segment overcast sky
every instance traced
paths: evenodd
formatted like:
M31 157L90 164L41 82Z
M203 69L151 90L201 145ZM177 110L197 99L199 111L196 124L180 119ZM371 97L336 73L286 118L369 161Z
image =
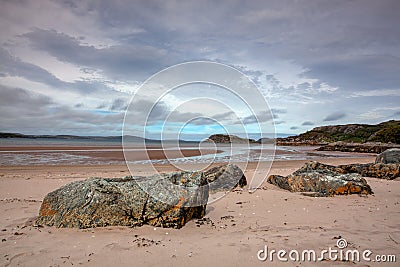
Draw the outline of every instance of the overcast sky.
M252 79L266 98L272 110L277 132L292 134L303 132L321 125L353 123L376 123L391 119L400 119L400 0L311 1L234 1L108 1L104 0L82 1L67 0L63 1L0 1L0 131L42 134L120 135L125 111L132 95L143 82L152 75L172 65L193 60L211 60L235 67ZM160 103L161 111L170 112L176 104L185 99L217 94L222 88L215 87L211 90L183 90L178 94L168 96ZM189 106L180 110L183 124L188 115L224 117L233 115L225 107L216 105L211 108ZM210 122L199 120L185 130L199 132L215 131ZM251 125L249 114L240 113L239 107L235 112Z

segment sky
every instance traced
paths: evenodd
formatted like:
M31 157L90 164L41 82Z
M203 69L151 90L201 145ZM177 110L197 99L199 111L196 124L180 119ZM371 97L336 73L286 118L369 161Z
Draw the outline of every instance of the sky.
M173 65L193 61L212 61L236 68L255 84L271 108L259 115L274 124L276 133L297 134L322 125L357 123L373 124L392 119L400 119L400 6L400 0L313 1L290 0L264 1L107 1L103 0L83 1L45 1L8 1L0 0L0 131L36 134L121 135L125 113L132 98L149 77ZM174 131L178 128L188 133L207 134L222 131L218 125L239 119L251 130L253 115L240 105L230 108L220 102L189 102L200 97L227 99L222 87L206 85L189 85L166 96L160 100L155 111L178 114L170 125L162 128L162 116L148 125L150 131ZM141 102L134 107L139 108L147 102ZM141 95L153 94L148 90Z

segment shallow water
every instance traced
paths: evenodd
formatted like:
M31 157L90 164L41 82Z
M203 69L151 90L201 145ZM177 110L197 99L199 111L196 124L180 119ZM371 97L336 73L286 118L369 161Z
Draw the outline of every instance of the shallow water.
M43 140L31 139L3 139L1 143L0 160L0 166L41 165L87 165L110 164L125 164L125 160L122 153L122 149L119 142L114 142L79 140L55 140L47 139ZM213 163L230 162L269 162L275 160L311 160L323 157L362 157L363 155L351 153L329 152L324 152L314 151L316 147L275 147L271 145L262 144L240 145L218 144L216 148L213 144L202 143L198 144L194 143L190 144L185 144L178 147L176 144L168 143L162 149L158 143L149 148L143 148L143 144L132 145L128 150L138 154L146 155L148 150L169 151L197 150L200 148L208 153L197 156L180 157L164 159L144 160L137 160L129 161L129 163L140 164L168 164L191 163L205 163L209 164ZM220 152L209 154L211 150Z

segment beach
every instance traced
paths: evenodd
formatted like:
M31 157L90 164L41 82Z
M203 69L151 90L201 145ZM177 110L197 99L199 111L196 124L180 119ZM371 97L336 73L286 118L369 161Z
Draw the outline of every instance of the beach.
M1 266L70 266L74 265L97 266L152 266L156 265L171 266L266 266L308 266L312 264L322 266L399 266L395 262L389 263L346 261L322 261L317 263L289 261L283 263L276 258L259 261L257 254L267 246L269 250L314 250L318 252L330 247L335 248L337 240L342 238L347 241L347 249L369 250L373 252L372 256L379 254L400 255L400 181L396 179L391 181L372 178L366 178L375 195L365 196L355 195L317 198L304 196L298 193L290 193L265 182L253 193L249 193L246 188L236 189L223 198L208 205L204 219L190 221L182 229L174 229L145 226L133 228L127 227L109 227L89 229L69 229L35 226L34 221L45 195L65 184L90 177L121 177L131 174L125 164L79 164L57 165L0 166L0 209L1 213L0 226L1 231L0 262ZM332 165L373 162L376 156L353 153L348 153L341 157L320 157L318 161ZM268 174L288 175L303 165L308 159L295 160L276 160ZM132 174L142 176L151 173L150 164L136 164L131 166ZM170 164L153 164L159 172L177 171L177 167ZM269 170L255 169L256 163L251 161L244 172L248 178L256 171L261 172ZM185 166L190 169L196 169L197 164L189 162ZM222 164L217 162L211 166Z

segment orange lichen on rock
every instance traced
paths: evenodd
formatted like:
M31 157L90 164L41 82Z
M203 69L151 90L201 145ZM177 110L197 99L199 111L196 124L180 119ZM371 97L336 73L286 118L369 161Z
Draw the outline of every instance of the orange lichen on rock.
M313 193L312 196L327 196L353 194L372 194L372 191L366 180L356 173L351 173L343 174L340 168L323 164L316 162L308 162L303 167L291 174L285 177L277 175L272 175L268 177L268 182L286 190L293 192L302 192Z
M41 216L51 216L55 214L57 212L51 208L51 206L47 201L43 201L43 202L40 209L39 214Z

